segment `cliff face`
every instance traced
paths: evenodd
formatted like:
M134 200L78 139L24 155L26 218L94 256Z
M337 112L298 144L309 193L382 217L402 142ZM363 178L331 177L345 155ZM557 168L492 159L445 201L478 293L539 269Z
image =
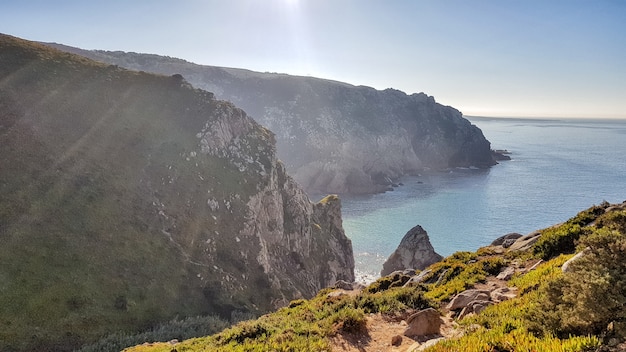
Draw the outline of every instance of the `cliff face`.
M132 69L167 74L181 74L193 85L215 93L217 97L234 102L265 126L276 133L279 156L298 182L307 190L328 193L372 193L388 188L389 180L425 169L441 169L460 166L488 167L496 164L490 152L490 144L479 129L464 118L458 110L436 103L434 99L422 93L409 95L393 89L380 90L314 78L255 72L245 70L196 65L182 60L153 55L118 52L88 51L56 45L64 50L73 51L94 59Z
M352 245L342 231L339 200L332 198L314 205L277 160L274 135L232 104L215 99L213 94L194 88L178 75L164 76L127 71L8 36L0 35L0 236L0 325L0 350L69 350L111 331L140 329L176 316L214 314L228 317L234 312L265 312L298 297L309 297L339 279L353 281Z

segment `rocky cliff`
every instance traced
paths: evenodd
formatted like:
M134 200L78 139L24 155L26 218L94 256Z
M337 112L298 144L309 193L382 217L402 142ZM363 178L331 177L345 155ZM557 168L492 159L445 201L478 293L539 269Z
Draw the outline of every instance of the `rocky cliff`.
M308 77L299 77L280 74L251 72L247 70L196 65L183 60L154 55L118 52L90 51L56 45L63 50L71 51L104 62L132 69L167 74L181 74L194 86L213 92L220 98L231 101L241 107L262 124L276 133L279 156L297 181L308 191L331 193L371 193L387 189L392 180L403 175L414 174L424 169L443 169L453 167L488 167L496 163L490 152L490 144L479 129L464 118L458 110L436 103L434 98L422 93L409 95L394 89L379 91L372 88Z
M341 227L340 201L332 196L314 205L277 159L274 135L231 103L218 100L210 93L194 88L179 75L165 76L129 71L5 35L0 37L0 278L0 350L68 351L111 331L134 331L176 316L215 314L228 317L234 312L262 313L300 297L309 297L337 280L353 281L352 248Z

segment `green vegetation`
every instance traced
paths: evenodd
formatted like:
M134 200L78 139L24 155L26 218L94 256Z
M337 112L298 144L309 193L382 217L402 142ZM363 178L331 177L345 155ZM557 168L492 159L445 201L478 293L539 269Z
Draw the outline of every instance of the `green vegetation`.
M533 329L546 333L553 333L559 336L594 334L601 334L611 322L626 323L626 266L623 261L626 256L626 234L606 228L600 228L581 240L579 245L588 249L583 257L573 262L567 272L541 287L542 298L531 315L535 321L541 321L542 325L534 324Z
M243 315L268 311L270 298L278 296L255 259L259 249L253 240L244 256L230 234L238 233L248 212L246 201L266 179L254 167L269 168L272 136L266 129L254 128L223 155L191 156L198 144L197 134L208 120L234 112L232 104L215 101L209 93L196 91L176 77L155 76L102 65L2 35L0 43L0 145L3 149L0 167L0 351L52 350L65 352L109 335L84 351L104 350L148 340L180 339L221 330L233 311ZM185 341L175 346L176 351L218 350L223 351L328 351L331 336L363 334L369 313L405 318L412 312L429 307L442 308L456 294L483 282L514 262L521 267L540 258L546 261L532 271L519 273L508 284L517 288L519 296L460 320L465 336L439 343L431 351L586 351L599 345L607 338L624 338L626 294L626 210L605 203L582 212L562 225L546 229L528 253L502 254L489 249L457 253L426 269L421 283L406 287L409 277L401 274L380 279L357 295L339 294L326 288L311 300L298 300L272 314L241 322L216 334ZM586 254L562 273L561 266L574 252L586 249ZM172 351L170 344L135 347L133 351ZM257 157L247 168L237 160L236 150ZM160 324L177 316L193 316L210 312L222 316L186 319ZM318 232L329 224L315 220L311 225ZM333 196L323 199L320 206L337 201ZM240 276L255 285L243 285ZM133 335L118 331L144 332ZM96 91L100 99L90 99ZM218 231L228 235L213 236Z
M427 350L430 351L541 351L585 351L600 344L598 337L588 336L567 336L559 338L550 333L539 337L528 328L534 322L528 314L529 309L536 306L540 296L538 289L542 282L549 281L560 275L560 267L568 257L562 256L542 264L535 270L523 275L518 276L509 282L511 286L517 287L520 297L489 306L480 315L470 315L460 322L467 332L463 337L444 341Z
M170 341L175 339L180 341L187 339L213 334L222 330L228 327L230 323L214 316L201 316L182 319L175 319L166 323L162 323L155 327L143 332L136 334L132 334L120 332L109 335L93 344L85 346L75 352L99 352L120 351L127 347L155 341Z
M524 253L511 252L504 254L490 248L484 248L476 252L459 252L428 268L422 274L423 282L404 287L410 276L397 273L377 280L356 296L340 295L329 289L323 290L315 299L294 301L287 307L254 321L242 323L213 336L186 341L175 346L177 351L330 351L330 337L338 334L367 334L361 330L369 313L382 313L392 317L406 317L414 311L425 307L444 307L453 295L498 274L505 266L512 265L522 268L507 284L519 294L515 298L486 307L479 315L471 314L458 321L463 337L447 339L431 347L426 351L559 351L568 352L596 350L610 338L626 339L626 315L623 308L626 303L626 267L623 259L626 254L626 238L623 230L626 224L626 211L624 207L605 212L609 205L603 204L583 212L561 225L542 231L549 236L540 245ZM170 351L172 345L159 344L152 346L138 346L128 350L133 352ZM567 272L562 272L561 266L573 256L572 251L588 248L586 255L571 264ZM554 253L547 260L535 265L547 252ZM559 234L568 241L553 240L553 234ZM557 254L555 248L567 248L566 253ZM573 241L573 250L562 244ZM550 250L536 252L538 247Z
M548 259L563 253L574 253L576 246L576 242L580 237L589 233L590 229L585 227L586 226L597 219L599 215L603 214L605 209L609 204L605 202L599 206L594 206L587 210L580 212L579 214L562 225L546 229L542 231L541 238L535 244L533 248L533 253L538 256L544 259Z
M330 289L322 290L314 299L292 301L289 306L255 320L243 322L218 334L203 338L189 340L175 346L177 351L195 351L199 350L230 351L329 351L330 347L328 338L340 334L359 334L365 327L367 313L382 313L390 315L402 312L423 309L433 305L423 297L421 288L390 288L390 289L372 293L363 292L355 296L332 294ZM171 351L171 346L167 344L157 344L153 346L136 346L132 351Z
M322 204L327 204L328 202L332 202L340 200L338 199L340 198L336 195L327 195L327 196L320 200L319 203Z
M54 350L67 352L115 331L139 332L177 317L217 314L228 320L233 310L258 314L269 310L271 298L276 296L256 258L259 246L252 240L244 257L231 234L240 232L249 210L245 204L266 180L255 170L263 165L268 173L273 151L273 137L229 103L216 101L210 93L194 89L181 79L119 69L8 36L0 35L0 148L0 235L0 351ZM228 155L200 153L198 133L210 122L241 118L242 134L228 151L239 150ZM235 163L240 156L254 159L243 172ZM240 281L245 272L247 282L224 281L227 272ZM219 201L219 209L207 207L207 199Z
M430 282L426 297L441 301L449 299L456 294L472 287L476 284L484 282L487 276L492 275L496 275L508 262L500 256L495 256L487 251L473 253L467 252L458 252L440 262L434 264L428 269L432 271L426 278L425 282Z

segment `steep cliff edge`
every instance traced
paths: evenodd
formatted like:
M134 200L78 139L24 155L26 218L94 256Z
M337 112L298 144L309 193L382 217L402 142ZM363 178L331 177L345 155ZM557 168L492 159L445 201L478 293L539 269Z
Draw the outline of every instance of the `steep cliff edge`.
M118 52L89 51L58 45L60 49L74 52L100 61L132 69L167 74L181 74L194 86L214 92L218 98L232 101L277 135L278 155L297 181L307 190L328 193L371 193L388 189L389 180L405 175L417 173L424 169L443 169L453 167L488 167L496 163L490 152L490 144L479 129L464 118L458 110L436 103L434 98L422 93L409 95L394 89L379 91L372 88L308 77L298 77L281 74L261 73L238 69L196 65L179 59L154 55Z
M212 93L193 88L180 75L164 76L130 71L99 63L10 36L0 35L0 268L0 350L69 350L107 333L121 330L134 331L177 316L215 314L228 317L234 312L263 313L292 299L313 296L318 290L340 280L353 281L352 245L341 229L340 201L332 197L313 205L276 157L275 136L232 104L215 99Z

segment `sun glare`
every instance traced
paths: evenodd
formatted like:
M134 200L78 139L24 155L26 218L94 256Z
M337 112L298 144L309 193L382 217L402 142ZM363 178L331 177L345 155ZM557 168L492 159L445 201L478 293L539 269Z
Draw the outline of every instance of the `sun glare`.
M300 0L283 0L283 1L287 6L291 7L295 7L299 5Z

